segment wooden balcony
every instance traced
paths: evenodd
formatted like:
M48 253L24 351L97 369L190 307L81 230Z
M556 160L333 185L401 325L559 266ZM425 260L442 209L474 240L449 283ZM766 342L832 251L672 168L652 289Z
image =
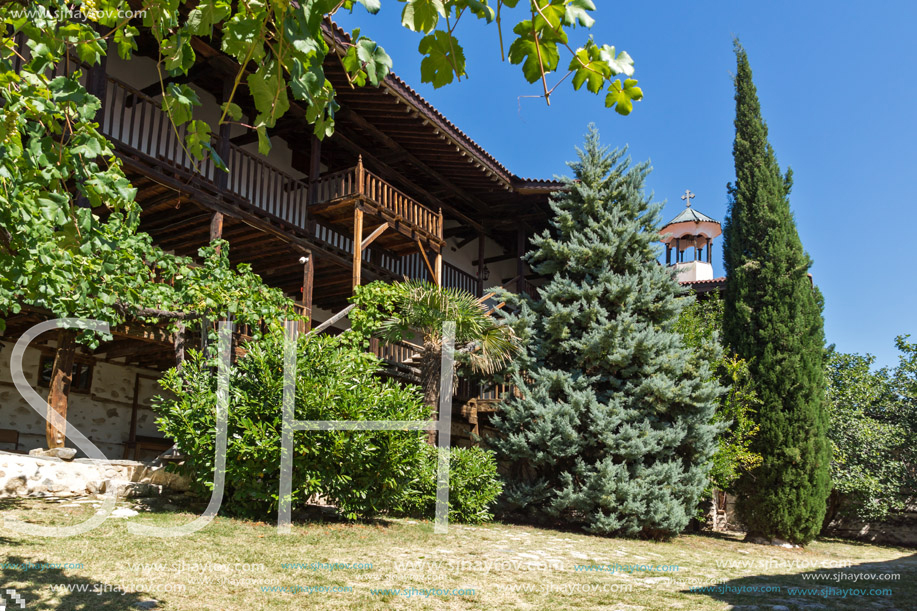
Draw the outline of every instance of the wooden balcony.
M442 285L443 216L441 211L435 213L366 169L360 157L356 166L324 176L312 184L309 211L310 215L322 220L331 227L353 235L353 287L361 283L362 275L363 252L373 243L385 251L399 257L412 253L419 253L434 282ZM435 264L427 253L428 247L433 252Z
M442 247L442 214L434 212L381 179L358 163L357 166L323 176L314 184L308 213L325 220L333 226L353 228L353 205L361 208L365 215L372 215L380 221L386 221L393 230L413 243L418 239L436 246ZM378 238L379 245L395 252L406 249L399 246L406 241L391 235ZM364 229L368 230L370 226L364 216Z

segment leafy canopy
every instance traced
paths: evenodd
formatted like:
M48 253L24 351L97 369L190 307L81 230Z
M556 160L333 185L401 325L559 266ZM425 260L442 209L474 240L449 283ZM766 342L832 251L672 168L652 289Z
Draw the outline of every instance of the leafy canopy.
M315 0L231 3L226 0L202 0L191 7L176 0L148 0L142 4L143 17L130 17L132 9L126 0L84 0L76 5L85 18L71 18L67 5L56 0L38 0L27 3L0 3L0 21L6 30L0 42L0 312L15 313L26 303L50 309L55 315L93 317L114 325L145 312L201 313L202 308L221 316L233 314L243 321L286 314L291 306L278 292L269 290L245 266L230 274L225 244L219 257L213 248L202 252L211 275L200 273L190 259L174 257L153 246L149 236L138 233L139 213L134 190L108 140L98 130L99 99L88 93L82 81L86 66L96 66L111 51L128 60L136 50L141 32L150 34L158 46L157 66L163 91L162 107L176 127L186 125L184 147L193 160L211 157L216 167L227 170L215 149L215 126L194 117L201 101L190 86L175 81L194 66L197 54L192 43L195 37L211 38L240 65L218 124L235 123L257 132L260 152L270 152L269 132L295 102L302 103L318 137L326 137L334 131L335 92L322 67L332 48L326 40L334 13L359 6L373 14L381 9L381 0ZM593 25L591 0L495 0L403 0L403 25L421 34L422 80L440 87L466 74L464 53L455 36L461 18L496 24L502 46L502 21L515 11L529 15L515 29L521 32L511 43L511 61L522 64L528 81L542 80L549 100L546 77L560 65L554 59L561 48L570 50L575 84L587 78L590 92L608 86L610 104L626 115L640 90L614 80L616 74L632 75L633 63L628 55L588 41L575 50L568 41L570 30ZM392 69L392 60L381 46L356 30L336 51L352 86L377 85ZM250 90L258 115L246 124L236 96L242 83ZM64 76L53 76L53 68L65 63L74 66L73 57L82 63ZM547 63L532 63L537 55L550 58Z

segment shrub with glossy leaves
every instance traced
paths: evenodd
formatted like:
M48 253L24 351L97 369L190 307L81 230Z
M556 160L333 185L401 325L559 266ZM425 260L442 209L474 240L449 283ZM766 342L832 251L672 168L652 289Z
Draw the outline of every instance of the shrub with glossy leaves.
M502 482L497 473L497 463L493 452L477 447L451 449L449 479L450 488L449 495L450 500L449 521L476 524L489 521L494 517L490 510L502 491ZM425 445L422 462L400 506L400 513L428 518L434 518L436 505L438 450L433 446Z
M424 449L421 432L391 431L295 432L293 467L293 509L318 497L336 506L349 519L367 517L393 508L402 500L409 485L415 480ZM247 353L239 358L231 370L226 482L223 510L234 515L263 519L277 512L281 453L283 365L282 335L276 331L260 341L246 345ZM376 357L351 344L347 337L316 336L299 338L297 349L295 420L424 420L428 414L415 387L403 387L375 376L380 366ZM212 487L215 438L216 376L212 374L213 363L194 351L179 370L169 370L160 383L173 397L156 399L159 430L176 441L186 459L183 469L192 477L194 490L208 495Z

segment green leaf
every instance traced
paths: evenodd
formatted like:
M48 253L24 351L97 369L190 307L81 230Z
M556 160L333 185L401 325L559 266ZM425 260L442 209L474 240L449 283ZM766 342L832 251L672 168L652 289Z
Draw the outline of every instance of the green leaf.
M114 35L114 42L117 44L118 54L122 59L129 60L133 51L136 51L138 47L135 39L139 34L139 29L130 25L127 25L117 30Z
M186 74L189 69L194 65L195 59L195 54L190 43L190 38L178 34L165 40L161 46L166 70L171 71L180 71Z
M613 106L618 113L622 115L629 115L633 108L633 101L639 101L643 96L642 90L636 86L637 82L635 79L628 79L624 81L623 87L619 79L613 82L606 97L605 105L609 108Z
M574 57L569 64L569 70L574 71L573 84L575 90L579 90L583 84L587 82L587 89L593 93L598 94L602 89L607 79L614 74L602 56L601 51L594 42L590 40L585 47L578 49Z
M602 45L601 50L601 58L608 64L612 71L613 75L624 74L627 76L632 76L634 72L634 62L627 52L623 51L615 55L615 46Z
M404 8L402 14L402 24L411 31L429 33L434 29L438 22L439 17L446 17L445 7L442 0L408 0Z
M232 102L226 102L221 105L221 111L223 111L234 121L240 121L243 115L241 107L236 104Z
M271 60L263 64L256 73L250 74L247 78L250 92L255 102L255 106L259 113L258 122L264 122L267 127L273 127L278 119L289 109L289 102L286 83L278 69L276 61Z
M298 59L294 58L288 66L290 74L289 79L289 85L295 99L311 101L320 95L326 82L321 60L315 56L307 71L303 63Z
M359 4L363 6L367 12L374 15L378 13L381 8L381 0L356 0L351 4Z
M539 59L539 50L536 46L531 21L526 20L517 24L513 31L520 36L511 45L509 51L509 59L512 64L522 64L523 73L528 82L533 83L542 78L541 66L543 62L545 73L556 70L559 60L559 53L555 43L542 41L540 45L541 62Z
M211 36L215 24L220 22L227 18L231 13L231 8L229 4L223 0L205 0L200 3L189 13L186 26L192 34L202 36Z
M255 18L248 18L242 12L238 13L228 22L223 26L222 50L241 62L247 55L252 44L257 45L251 59L259 61L264 55L262 38L264 34L261 30L262 20Z
M203 153L205 146L210 149L211 130L208 124L203 121L195 120L188 124L185 138L187 147L190 155L197 160L202 160L204 156Z
M432 83L435 88L439 88L452 82L455 75L461 76L465 74L465 58L463 50L456 39L449 32L438 30L432 34L425 36L420 42L418 49L421 54L425 55L421 63L421 80L425 83Z
M163 96L162 105L163 110L171 115L172 119L177 127L191 120L194 106L200 106L201 103L195 92L186 84L178 84L171 82L167 85L167 90Z
M388 75L392 67L392 60L381 46L369 39L364 38L356 43L356 51L358 59L362 62L363 68L366 72L370 83L376 86Z
M258 138L258 149L259 153L266 156L270 153L271 147L271 142L266 132L266 127L262 124L257 126L256 130Z
M564 17L564 21L565 25L573 26L577 23L587 28L591 28L594 24L594 20L588 12L596 10L595 4L590 0L567 0Z
M460 12L463 8L467 8L470 12L480 19L484 19L487 23L491 23L495 18L496 14L493 8L489 7L486 1L474 0L456 0L455 4L456 8L456 12Z

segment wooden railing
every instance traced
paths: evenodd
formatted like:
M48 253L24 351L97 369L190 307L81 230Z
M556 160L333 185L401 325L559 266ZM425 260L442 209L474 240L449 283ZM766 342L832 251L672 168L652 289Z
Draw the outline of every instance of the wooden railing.
M474 275L470 274L451 264L443 262L443 286L450 288L457 288L473 294L477 297L481 297L478 290L478 279Z
M357 166L323 176L315 182L312 188L313 197L310 203L317 204L347 198L363 196L393 216L396 221L409 224L435 237L442 238L442 215L429 209L358 164Z
M226 163L229 171L227 188L243 197L259 208L292 224L302 228L306 228L306 219L308 184L293 177L274 167L263 158L248 152L234 145L230 145L229 159Z
M273 166L264 158L248 152L235 145L230 145L227 157L224 161L229 171L228 175L216 167L209 155L202 162L191 158L185 147L186 126L175 127L157 101L138 90L110 77L106 85L105 101L100 121L102 133L113 140L138 151L165 165L184 170L201 178L215 188L224 188L262 210L303 229L307 228L307 209L308 183L295 178Z

